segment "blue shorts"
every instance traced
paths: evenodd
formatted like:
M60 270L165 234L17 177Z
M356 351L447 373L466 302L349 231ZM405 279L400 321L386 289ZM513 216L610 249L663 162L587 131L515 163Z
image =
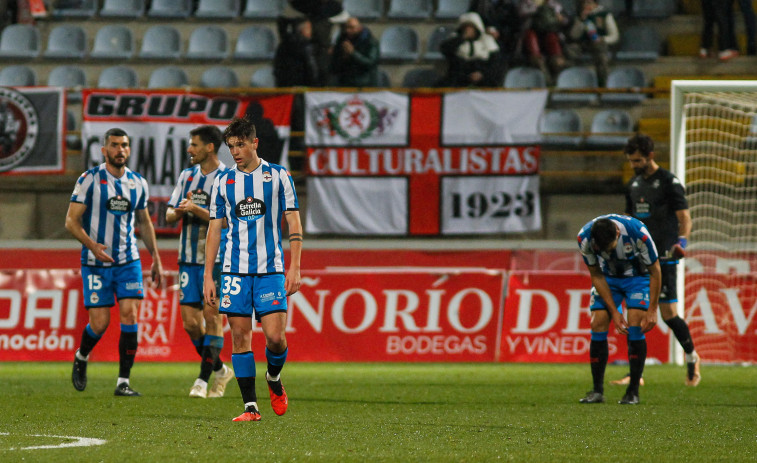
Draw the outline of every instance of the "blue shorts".
M198 264L179 264L180 304L194 307L198 309L202 309L204 305L203 285L204 277L204 265ZM221 266L219 262L214 266L213 273L213 278L218 292L220 285L220 278Z
M82 266L82 272L84 304L85 308L111 307L115 305L115 299L123 299L128 298L143 299L144 294L142 270L140 259L126 264L108 267Z
M287 311L287 303L285 287L285 275L278 274L254 276L248 275L222 274L221 281L220 302L219 313L231 316L252 317L254 312L257 321L267 314Z
M649 276L640 276L638 277L617 278L615 277L605 277L612 293L613 300L619 312L624 313L621 304L625 299L626 308L633 309L647 310L649 306ZM607 308L603 300L596 291L593 286L591 292L590 311L603 310Z

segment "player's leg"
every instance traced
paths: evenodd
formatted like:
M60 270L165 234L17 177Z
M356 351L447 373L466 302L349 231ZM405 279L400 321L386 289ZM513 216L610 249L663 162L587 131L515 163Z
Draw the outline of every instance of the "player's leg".
M130 387L130 373L134 363L138 347L138 312L144 293L141 264L139 260L114 269L114 281L116 285L116 296L119 302L121 330L119 341L119 374L114 395L135 397L141 395Z
M217 302L213 305L205 303L203 310L203 315L205 324L206 336L203 349L203 358L204 358L202 374L207 374L208 380L211 370L215 375L214 383L208 393L208 397L215 398L223 397L227 383L234 377L234 371L221 360L220 354L224 344L223 327L224 319L224 315L220 314ZM220 263L214 267L213 278L216 285L217 294L220 294L220 279L221 267Z
M627 339L628 345L628 356L630 372L630 379L624 396L619 403L624 404L639 404L639 386L643 371L647 353L647 346L645 336L642 330L641 325L642 321L646 315L646 308L640 308L637 306L628 308L628 322L629 326ZM629 306L635 302L627 300Z
M285 333L287 318L287 305L284 275L268 275L255 278L255 285L253 295L256 313L261 324L261 328L266 339L266 351L267 365L266 378L268 385L272 408L277 415L283 415L288 407L288 397L281 381L280 374L286 360L288 349Z
M603 403L605 400L603 395L604 389L604 376L609 355L608 336L609 327L611 318L606 305L594 288L592 288L590 305L591 317L590 364L593 383L593 388L584 398L580 399L580 403Z
M668 325L685 353L687 365L687 371L686 384L690 386L694 386L698 385L701 379L700 368L699 370L700 361L699 357L695 350L694 345L689 328L685 320L678 316L677 305L677 276L676 265L661 265L662 283L660 297L660 312L664 322Z
M199 304L181 305L180 310L182 319L183 327L200 358L200 367L201 373L203 368L203 347L205 339L202 310ZM202 381L202 372L199 377L195 381L189 392L189 397L200 398L205 398L207 395L207 382L209 375Z
M110 309L115 303L111 269L83 266L82 270L84 305L88 312L89 322L83 329L79 347L75 353L72 372L72 382L76 390L82 391L86 388L87 380L87 367L89 355L99 341L109 325L110 319Z
M195 348L201 359L204 342L204 330L202 320L202 311L204 298L202 292L203 279L202 266L180 265L179 268L180 292L180 307L183 326Z

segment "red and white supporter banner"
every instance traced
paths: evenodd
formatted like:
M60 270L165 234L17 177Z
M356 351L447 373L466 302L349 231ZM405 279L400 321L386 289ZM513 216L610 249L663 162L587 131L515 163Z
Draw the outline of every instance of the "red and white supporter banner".
M399 94L390 92L362 93L312 92L306 94L306 143L308 147L308 201L307 220L309 232L360 235L405 235L476 234L520 232L540 229L538 119L546 103L547 91L519 92L464 91L444 94Z
M198 126L208 124L217 126L223 131L232 118L247 116L255 123L259 141L258 154L267 161L287 166L290 137L292 94L245 96L233 94L136 90L85 89L83 93L83 115L82 134L85 158L84 170L102 162L101 137L109 128L118 127L124 129L130 136L132 149L129 167L146 178L150 186L153 220L159 233L179 234L180 226L169 226L165 221L166 204L181 171L189 165L188 147L190 130ZM235 165L225 145L219 148L219 158L228 166Z
M588 273L562 272L510 272L508 283L499 360L510 362L587 362L589 357L590 329L590 316L589 305L591 282ZM670 335L666 325L660 320L657 327L646 334L648 349L647 358L667 362L670 356ZM627 337L617 334L612 324L608 335L609 347L609 361L627 361Z

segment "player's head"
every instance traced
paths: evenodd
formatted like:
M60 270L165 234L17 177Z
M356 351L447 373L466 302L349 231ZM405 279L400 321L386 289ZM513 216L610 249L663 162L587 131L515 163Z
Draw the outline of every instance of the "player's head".
M251 121L245 118L234 118L223 133L224 139L237 166L242 170L248 169L252 161L257 161L257 153L258 141L255 126ZM251 167L256 167L256 164Z
M199 164L206 160L210 156L216 156L220 147L223 143L223 136L220 130L216 126L210 125L204 125L190 130L190 142L187 151L189 153L192 164Z
M609 252L616 246L619 233L619 231L615 223L611 220L607 218L601 218L594 222L591 228L591 239L594 246L597 251Z
M624 148L624 152L628 159L636 175L651 174L655 170L654 157L654 143L650 136L639 133L629 138Z
M107 164L120 169L125 166L130 155L130 142L128 134L122 129L118 128L111 128L103 135L103 144L101 151Z

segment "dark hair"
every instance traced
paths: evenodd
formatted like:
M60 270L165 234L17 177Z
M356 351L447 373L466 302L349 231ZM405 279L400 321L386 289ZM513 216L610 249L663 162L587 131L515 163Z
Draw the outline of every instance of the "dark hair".
M224 141L228 143L228 140L233 137L253 141L256 137L256 129L254 124L247 118L243 118L235 117L228 125L223 133Z
M212 143L214 146L214 152L218 152L223 143L223 135L218 127L211 125L205 125L194 128L190 132L190 136L198 136L203 143L208 144Z
M617 227L613 221L607 218L603 218L595 221L591 228L591 238L593 242L600 251L605 251L608 247L617 237Z
M629 138L624 148L624 154L632 154L638 151L642 156L647 157L654 151L654 143L650 136L640 133L637 134Z
M128 134L122 129L118 128L112 128L107 131L104 134L102 142L103 146L107 145L108 141L108 139L112 136L117 137L121 137L125 136L125 137L129 138Z

